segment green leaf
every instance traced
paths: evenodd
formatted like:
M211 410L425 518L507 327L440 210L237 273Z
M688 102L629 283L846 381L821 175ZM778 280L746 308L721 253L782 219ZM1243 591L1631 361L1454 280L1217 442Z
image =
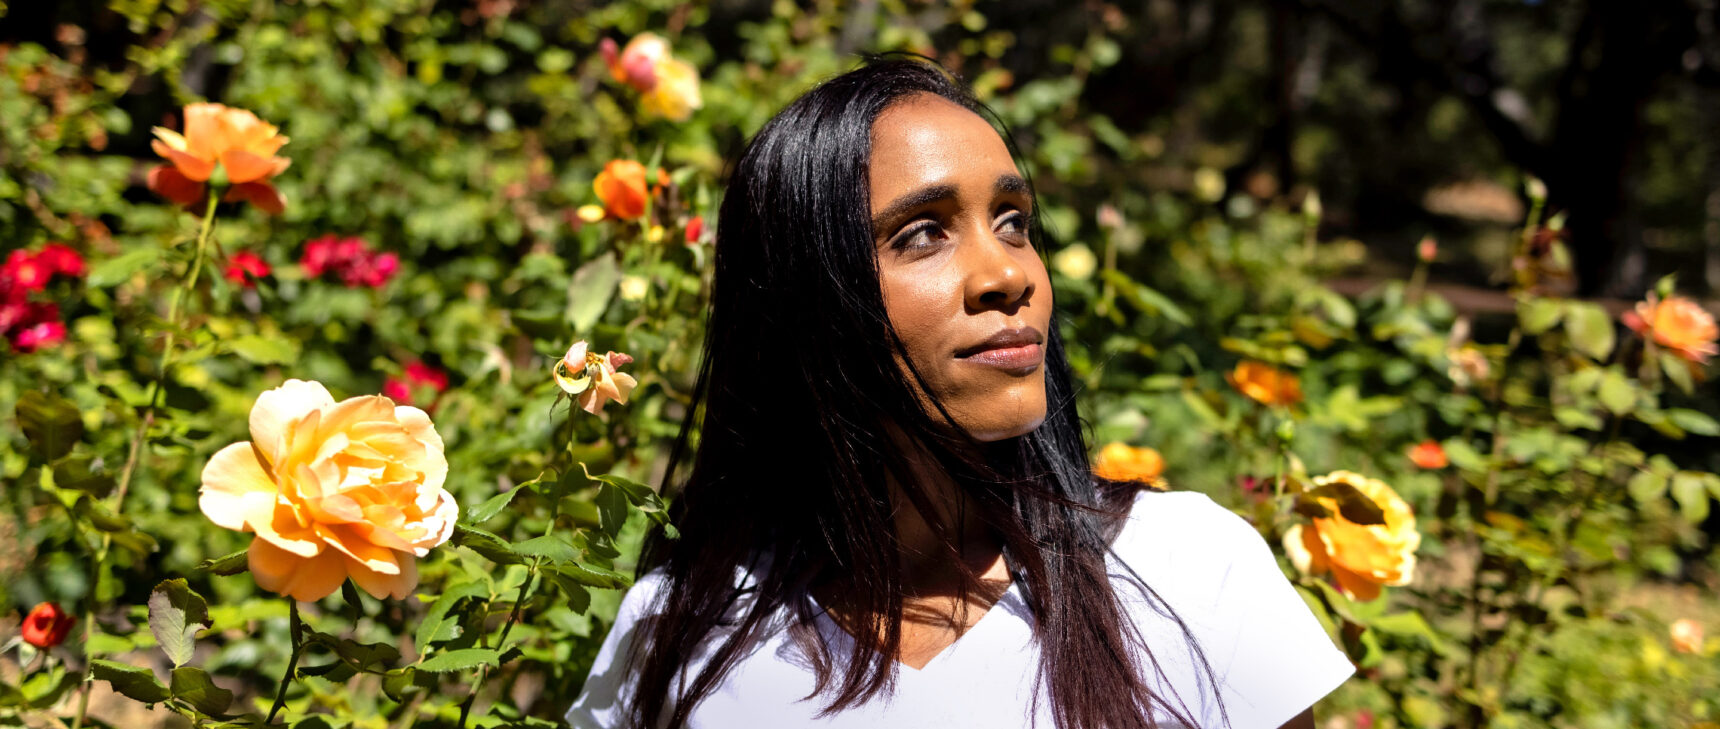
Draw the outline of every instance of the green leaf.
M420 690L415 681L417 669L409 666L390 671L386 674L382 684L385 695L397 702L403 702L407 696Z
M1436 633L1419 612L1403 612L1374 618L1367 623L1369 628L1394 635L1424 639L1436 653L1444 654L1447 650Z
M1609 368L1602 377L1597 392L1597 396L1603 406L1616 415L1623 415L1635 408L1637 397L1634 383L1615 368Z
M1317 487L1308 493L1316 497L1329 498L1336 500L1341 515L1349 522L1359 525L1376 525L1385 523L1385 517L1382 509L1353 485L1339 481Z
M45 461L51 462L68 453L83 434L84 428L80 412L77 407L62 398L35 390L27 390L20 395L15 408L15 414L20 428L30 443L32 449Z
M61 460L53 467L54 484L59 488L83 491L98 499L106 497L116 484L113 476L105 470L92 469L93 462L91 458L82 456L72 456Z
M421 653L426 652L432 643L455 639L461 632L459 616L450 614L454 606L463 599L489 598L488 588L480 581L471 581L450 586L437 598L418 625L415 637L415 643Z
M1101 274L1103 279L1117 288L1132 306L1148 314L1156 314L1174 323L1185 327L1192 326L1194 320L1168 297L1154 289L1137 282L1121 271L1114 269L1106 269Z
M229 576L238 574L248 571L248 550L241 550L221 557L205 560L196 565L196 570L223 576Z
M611 484L604 483L597 494L596 503L599 510L602 530L612 537L618 536L627 518L628 510L628 499L621 489Z
M522 484L504 492L491 497L477 507L467 512L467 523L478 524L485 522L507 507L518 493L525 488L527 484Z
M136 701L150 704L164 702L172 696L168 688L160 683L149 669L103 659L91 660L93 679L98 680L107 680L111 685L113 690Z
M298 346L292 341L281 336L266 337L259 335L243 335L227 341L226 346L234 353L254 364L290 364L298 360L299 354Z
M582 585L603 589L614 589L627 587L631 584L631 580L617 572L599 567L570 562L554 568L561 574Z
M206 715L215 716L222 716L231 705L233 698L232 692L215 686L210 677L203 669L189 666L180 666L172 670L170 682L171 690L174 698L184 701Z
M1556 299L1534 297L1519 301L1517 309L1521 327L1526 334L1535 335L1547 331L1559 322L1564 313L1563 301Z
M584 614L589 608L591 599L589 590L562 572L552 569L543 571L544 576L552 584L568 599L565 606L577 614Z
M1699 524L1707 518L1709 511L1709 494L1703 473L1690 471L1680 471L1672 477L1670 491L1686 521L1692 524Z
M1706 414L1695 410L1676 408L1665 409L1664 414L1675 424L1688 433L1705 436L1720 436L1720 424L1712 417Z
M518 555L543 557L554 563L570 562L579 558L579 551L563 537L551 534L534 538L514 544L513 549Z
M107 288L123 282L159 261L162 256L162 249L151 246L132 250L117 257L105 260L92 266L86 279L86 285L93 288Z
M498 663L499 653L493 649L475 648L464 648L440 653L415 666L418 671L435 672L451 672L468 670L483 666L495 667Z
M131 520L110 510L105 504L87 494L80 494L75 503L74 512L87 521L98 530L111 533L129 531L132 526Z
M565 318L575 332L585 332L593 327L607 308L622 277L622 272L612 251L586 263L576 270L569 283Z
M1632 498L1639 504L1647 504L1663 497L1667 488L1668 480L1666 476L1652 470L1641 470L1634 474L1627 484L1627 490Z
M206 628L209 624L206 601L190 589L182 577L160 582L152 592L148 601L150 628L162 650L175 666L182 666L190 660L195 646L194 636L201 626Z
M1616 332L1612 320L1600 305L1584 302L1567 302L1565 310L1565 327L1573 346L1580 352L1598 361L1605 361L1616 344Z
M1660 355L1660 363L1662 370L1669 380L1683 392L1691 395L1694 391L1695 385L1689 362L1672 353L1662 351Z
M516 564L525 561L513 551L512 547L505 539L484 530L464 525L456 525L452 541L457 545L466 547L495 562L502 564Z

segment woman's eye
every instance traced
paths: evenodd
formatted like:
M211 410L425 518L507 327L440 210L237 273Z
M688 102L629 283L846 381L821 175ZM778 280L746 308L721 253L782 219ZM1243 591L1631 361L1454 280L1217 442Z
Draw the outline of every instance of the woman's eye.
M1030 225L1028 216L1024 212L1012 210L1007 212L999 218L996 224L996 230L1001 234L1016 236L1023 238L1027 236Z
M927 221L917 224L899 233L891 243L892 248L898 250L907 250L927 247L936 243L942 230L937 224Z

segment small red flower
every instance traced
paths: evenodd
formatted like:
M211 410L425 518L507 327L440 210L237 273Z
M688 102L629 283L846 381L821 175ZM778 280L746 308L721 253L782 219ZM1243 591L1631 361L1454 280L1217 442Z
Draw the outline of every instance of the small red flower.
M224 273L225 278L238 285L248 288L254 288L256 279L260 279L268 276L272 273L272 267L262 258L256 254L248 251L241 251L233 255Z
M51 270L53 274L63 275L73 277L82 277L86 271L85 262L82 256L70 247L60 243L49 243L40 251L36 255L37 262Z
M43 321L14 333L12 341L13 347L21 352L28 353L43 347L56 345L62 342L65 338L66 329L63 323L58 321Z
M687 244L695 244L699 242L703 231L704 225L702 217L694 217L689 222L686 229L685 240Z
M11 252L4 264L0 266L0 277L8 280L15 286L26 291L36 291L45 288L55 271L51 265L46 265L40 257L27 251L20 249Z
M1421 469L1439 469L1448 466L1448 458L1439 442L1429 439L1418 444L1409 450L1408 456L1412 463Z
M383 395L401 404L414 404L418 401L413 398L414 391L428 391L429 400L434 400L436 396L445 391L449 385L448 375L440 369L420 361L415 361L407 364L401 377L390 377L386 379L382 391Z
M308 277L316 278L328 273L334 273L349 287L365 286L374 288L384 285L399 271L400 263L396 253L377 253L368 249L364 241L358 238L337 238L331 235L309 241L300 263Z
M64 612L56 603L44 602L35 606L24 619L21 630L23 640L39 648L50 648L58 645L64 641L76 621L74 617Z

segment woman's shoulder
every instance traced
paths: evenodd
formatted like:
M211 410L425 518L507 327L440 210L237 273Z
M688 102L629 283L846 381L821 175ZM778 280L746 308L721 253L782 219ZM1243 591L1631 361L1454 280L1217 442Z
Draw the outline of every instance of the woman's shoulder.
M1238 577L1284 581L1268 546L1253 525L1204 494L1192 491L1144 492L1138 494L1111 549L1115 559L1169 601L1191 607L1212 601L1220 594L1236 589Z

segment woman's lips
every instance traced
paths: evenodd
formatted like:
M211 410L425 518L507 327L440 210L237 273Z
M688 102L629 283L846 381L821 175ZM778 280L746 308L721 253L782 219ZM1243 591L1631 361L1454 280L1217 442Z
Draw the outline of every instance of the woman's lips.
M1043 350L1041 345L1033 343L1023 345L986 349L961 357L962 361L1005 370L1017 374L1028 374L1037 368L1043 361Z

